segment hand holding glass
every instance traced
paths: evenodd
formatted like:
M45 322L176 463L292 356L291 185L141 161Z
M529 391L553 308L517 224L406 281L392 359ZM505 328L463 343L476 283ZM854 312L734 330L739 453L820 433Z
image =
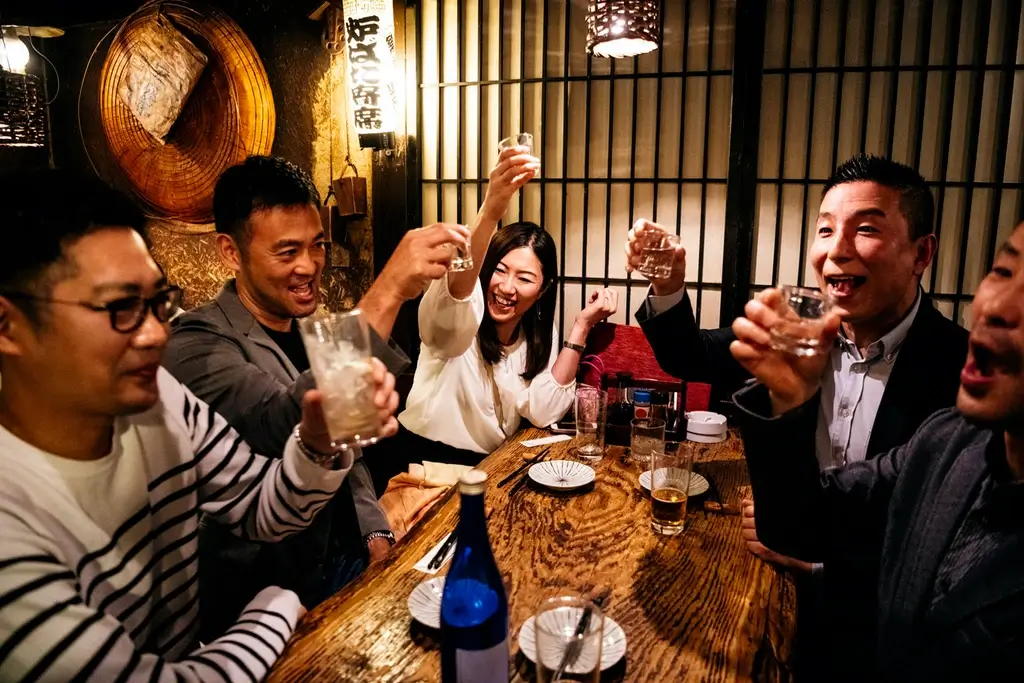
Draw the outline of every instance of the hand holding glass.
M301 320L299 326L317 387L323 393L323 407L325 420L334 445L341 448L370 445L377 442L382 429L379 413L373 401L374 393L372 358L369 330L365 319L357 308L351 312L311 316Z
M525 147L529 149L528 153L532 155L533 136L528 133L519 133L501 140L498 144L499 153L510 147Z
M671 277L675 253L680 243L679 237L655 227L647 226L638 236L639 245L641 249L641 259L637 271L650 280L663 280Z
M448 269L449 272L465 272L473 269L474 263L472 256L463 245L455 243L450 243L449 246L452 253L452 257Z
M824 317L832 308L832 302L828 297L818 290L793 286L784 286L780 288L781 296L775 310L780 318L770 330L772 348L801 357L813 356L823 351L820 347L821 337L824 330Z

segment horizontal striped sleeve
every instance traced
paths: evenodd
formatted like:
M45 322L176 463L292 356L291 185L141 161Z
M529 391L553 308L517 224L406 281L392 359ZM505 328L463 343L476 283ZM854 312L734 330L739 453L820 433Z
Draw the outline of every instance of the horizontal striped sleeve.
M282 459L270 459L253 453L221 416L176 381L161 387L163 401L183 431L182 438L189 438L189 431L181 416L184 412L183 403L187 402L196 423L209 425L191 439L193 451L202 456L193 458L196 470L195 480L202 511L239 536L261 541L275 541L305 528L341 485L353 462L351 453L345 457L342 469L331 471L317 465L300 453L294 438L288 439Z
M190 683L262 680L282 651L303 609L294 593L275 587L263 590L244 611L230 633L176 661L164 660L158 653L138 648L122 624L114 617L82 602L70 571L46 550L44 539L0 507L0 661L0 681L88 682L107 683L112 681L172 683L179 681Z

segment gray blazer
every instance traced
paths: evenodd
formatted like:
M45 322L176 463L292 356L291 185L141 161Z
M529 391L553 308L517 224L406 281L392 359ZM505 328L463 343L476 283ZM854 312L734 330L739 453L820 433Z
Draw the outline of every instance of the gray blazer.
M1002 432L970 423L955 408L937 412L922 425L907 443L874 458L820 473L812 448L800 448L790 435L814 419L814 410L806 407L776 419L763 418L771 413L765 389L759 386L739 392L735 396L756 506L758 536L768 546L784 554L847 563L853 550L877 543L881 549L876 594L878 609L874 670L861 674L865 680L1022 680L1024 669L1024 485L1009 483ZM1004 483L997 506L985 508L993 541L991 552L946 593L936 593L936 575L948 549L987 476ZM849 670L863 670L862 664L847 656L835 663ZM854 655L865 661L864 650Z
M234 280L229 280L213 301L175 318L172 324L172 333L164 363L168 370L197 396L225 418L255 451L276 457L283 452L284 444L301 417L301 400L306 391L316 386L309 371L299 373L287 357L271 339L239 299ZM348 476L362 534L389 529L386 518L377 501L369 471L364 463L357 461ZM408 364L408 359L402 351L371 332L375 355L397 376Z

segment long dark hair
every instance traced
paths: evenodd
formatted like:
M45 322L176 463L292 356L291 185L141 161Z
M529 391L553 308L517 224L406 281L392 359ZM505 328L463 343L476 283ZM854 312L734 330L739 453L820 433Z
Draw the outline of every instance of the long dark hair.
M522 317L516 333L525 335L527 346L526 368L522 375L524 380L531 380L546 368L550 358L553 332L553 321L556 304L557 290L553 285L558 269L556 248L551 236L538 225L530 222L521 222L508 225L496 232L490 243L480 271L480 282L486 300L492 277L503 256L516 249L530 247L541 263L542 292L539 298ZM500 361L504 353L494 321L489 314L484 316L478 332L478 343L484 360L492 365Z

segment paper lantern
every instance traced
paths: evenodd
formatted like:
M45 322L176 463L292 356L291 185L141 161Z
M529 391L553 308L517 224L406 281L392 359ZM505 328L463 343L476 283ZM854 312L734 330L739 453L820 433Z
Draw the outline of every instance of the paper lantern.
M660 39L659 0L590 0L588 7L587 22L588 33L587 44L587 51L596 57L621 58L637 56L657 49Z

